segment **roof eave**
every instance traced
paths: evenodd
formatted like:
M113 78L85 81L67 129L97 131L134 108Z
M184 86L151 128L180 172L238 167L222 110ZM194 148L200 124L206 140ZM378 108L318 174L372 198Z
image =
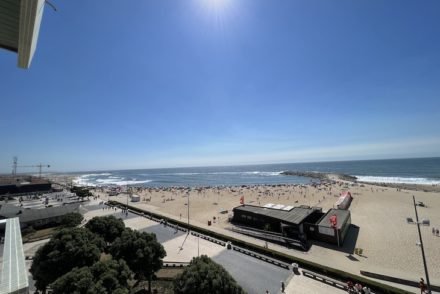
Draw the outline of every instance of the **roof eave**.
M44 0L21 0L20 14L19 31L18 54L18 66L25 69L29 68L36 48L44 7Z

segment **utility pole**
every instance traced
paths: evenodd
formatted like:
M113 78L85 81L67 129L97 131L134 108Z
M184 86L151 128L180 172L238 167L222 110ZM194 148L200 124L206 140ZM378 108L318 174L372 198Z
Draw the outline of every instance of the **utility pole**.
M188 214L188 229L187 231L189 235L190 216L189 217L190 210L190 202L189 200L190 196L190 192L188 192L187 202Z
M18 158L19 157L15 156L13 158L13 166L12 175L15 176L17 171Z
M420 229L420 225L418 217L417 207L415 199L415 197L413 194L413 202L415 210L416 217L416 221L419 237L421 247L423 263L424 265L425 274L426 278L428 294L432 294L431 289L428 271L425 255L423 242Z

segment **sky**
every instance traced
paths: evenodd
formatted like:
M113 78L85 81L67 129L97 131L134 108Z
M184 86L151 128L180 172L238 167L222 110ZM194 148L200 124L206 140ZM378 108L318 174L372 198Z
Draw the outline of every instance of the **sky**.
M17 68L17 54L0 49L0 172L11 172L12 156L18 156L19 164L25 165L41 163L50 164L52 171L83 171L90 170L225 165L440 156L440 1L302 0L185 0L73 1L53 0L56 12L46 4L37 49L29 70Z

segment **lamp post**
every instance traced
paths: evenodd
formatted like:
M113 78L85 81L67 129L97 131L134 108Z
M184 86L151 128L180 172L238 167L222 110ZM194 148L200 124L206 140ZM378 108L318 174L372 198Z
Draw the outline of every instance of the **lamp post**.
M190 220L189 222L190 216L189 217L190 211L190 202L189 200L190 196L190 192L188 192L187 199L187 204L188 214L187 212L188 216L188 229L187 231L189 235L189 230L190 226L189 228Z
M127 204L126 207L128 211L128 203L130 191L130 187L128 185L127 188Z
M417 228L418 230L420 244L425 273L427 285L428 294L431 294L431 290L429 277L428 270L427 266L426 259L425 255L423 242L420 229L420 225L418 217L417 206L415 199L415 197L413 194L413 202L415 211Z

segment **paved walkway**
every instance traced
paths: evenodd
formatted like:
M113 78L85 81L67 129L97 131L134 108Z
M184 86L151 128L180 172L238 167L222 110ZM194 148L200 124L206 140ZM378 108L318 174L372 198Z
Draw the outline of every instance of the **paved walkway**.
M104 209L91 203L87 208L92 208L84 216L88 220L96 216L113 215L123 219L126 226L137 230L155 233L158 239L165 248L167 255L163 260L167 262L189 262L192 258L203 254L208 256L225 267L228 271L247 292L252 293L265 293L266 289L273 293L281 293L281 281L284 281L286 285L286 293L299 293L303 294L312 293L327 293L332 294L343 293L345 292L315 280L299 275L294 275L288 270L277 267L273 265L246 255L234 251L228 250L222 246L180 231L176 232L174 228L167 226L137 215L131 214L126 217L120 210Z
M347 293L346 291L339 289L308 277L301 275L293 275L290 280L286 286L285 293L292 294L320 294L324 293L329 294L338 294Z

